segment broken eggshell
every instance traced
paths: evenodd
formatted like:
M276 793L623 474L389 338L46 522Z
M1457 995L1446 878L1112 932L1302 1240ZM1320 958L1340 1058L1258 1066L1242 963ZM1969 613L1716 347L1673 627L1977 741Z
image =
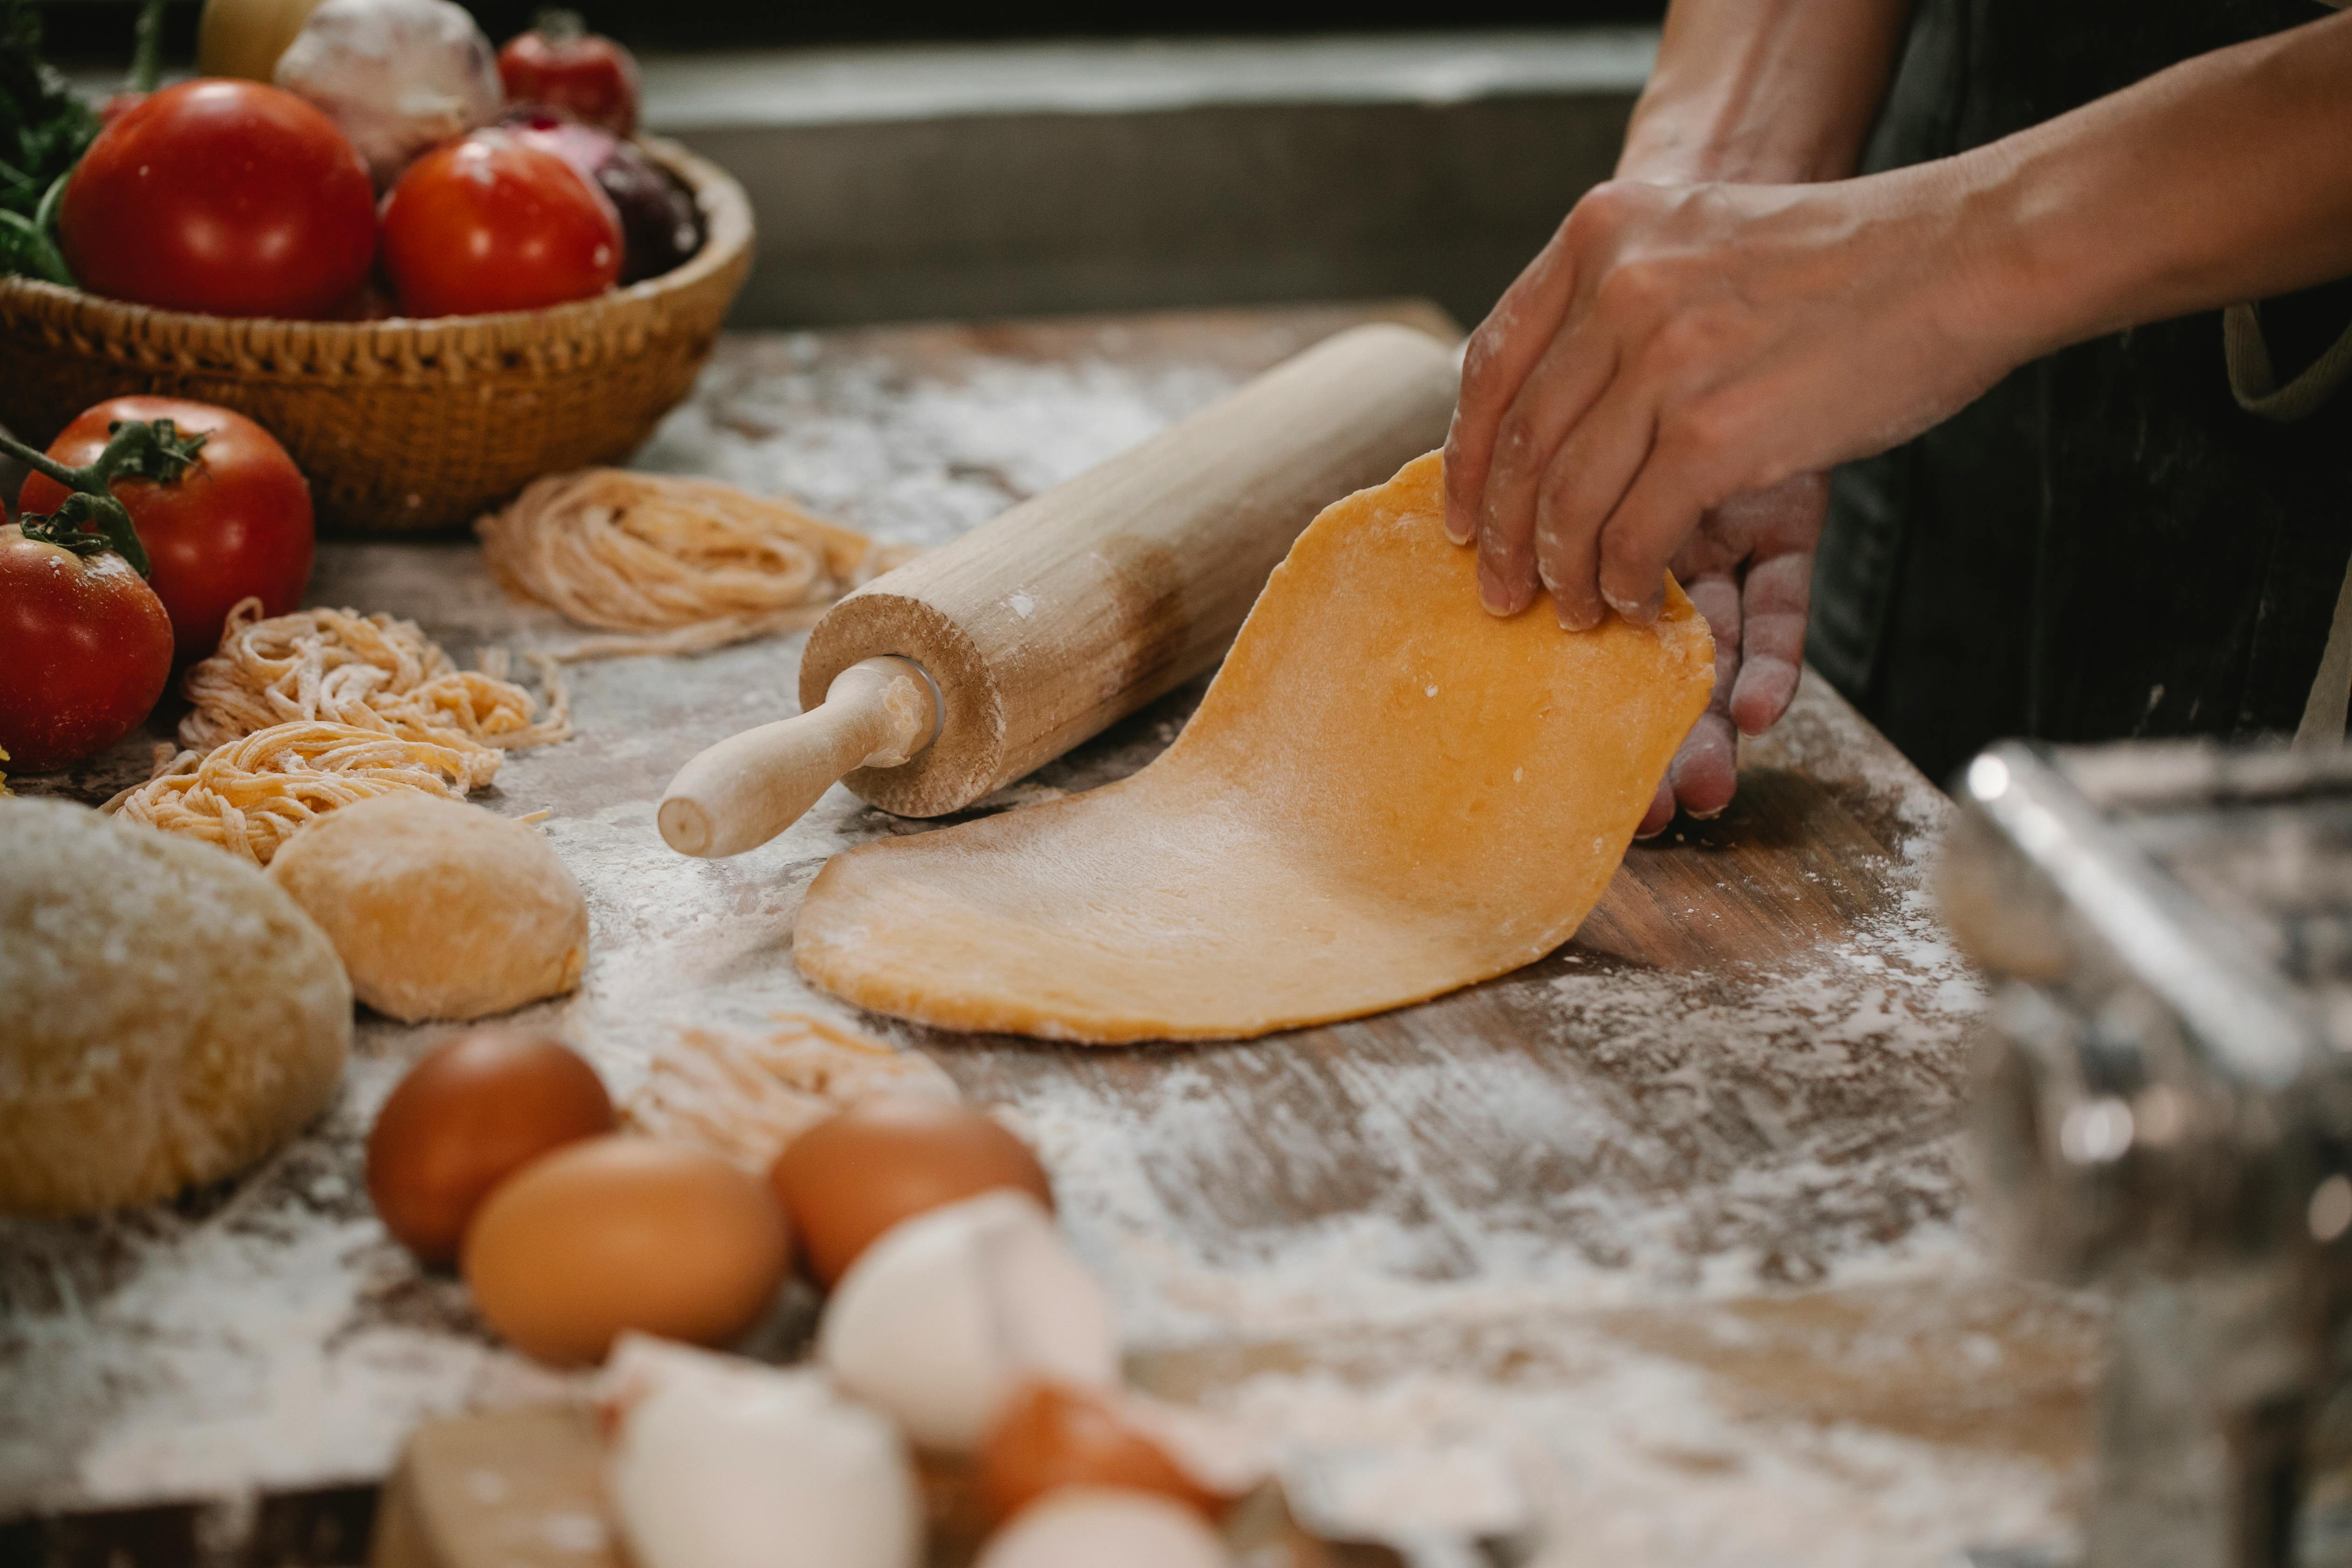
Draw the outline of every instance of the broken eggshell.
M865 1251L836 1288L819 1326L817 1356L845 1389L894 1416L919 1447L965 1454L977 1447L1013 1392L1031 1377L1054 1378L1083 1386L1110 1387L1120 1373L1117 1331L1108 1299L1036 1199L1023 1191L996 1190L920 1215L892 1228Z
M1234 1559L1220 1538L1193 1510L1157 1493L1106 1489L1067 1489L1054 1493L1027 1508L989 1540L974 1568L1233 1568Z
M837 1394L814 1369L782 1370L631 1334L618 1344L604 1379L615 1422L606 1462L606 1491L637 1568L915 1568L923 1556L923 1520L915 1475L902 1439L884 1417Z

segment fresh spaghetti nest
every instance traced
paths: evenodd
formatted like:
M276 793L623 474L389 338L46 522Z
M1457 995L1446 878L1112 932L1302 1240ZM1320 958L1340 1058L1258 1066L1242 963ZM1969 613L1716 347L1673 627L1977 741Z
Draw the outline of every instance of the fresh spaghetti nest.
M490 568L510 589L545 603L577 623L630 635L591 639L559 657L573 659L645 653L691 654L753 637L807 628L836 598L914 553L819 520L786 501L757 498L711 481L595 468L535 480L505 510L482 517L476 525Z
M550 660L540 659L548 701L544 715L530 690L509 679L505 650L488 650L477 671L460 671L413 621L321 607L263 619L259 600L247 598L231 611L217 651L188 670L182 689L194 705L178 727L182 745L202 752L274 725L318 720L456 749L504 751L548 743L569 736L568 697Z
M646 1079L625 1108L625 1120L635 1130L672 1142L698 1143L763 1176L785 1144L817 1122L853 1103L885 1094L928 1094L951 1100L960 1097L952 1080L927 1057L902 1050L803 1014L775 1014L780 1028L764 1037L689 1026L654 1050Z
M113 797L103 809L129 820L215 844L257 865L266 865L288 838L319 816L358 800L409 788L456 799L488 782L498 767L500 752L483 746L457 747L396 736L379 729L314 721L298 721L261 729L202 753L187 750L170 759L152 778Z
M545 712L529 689L507 679L503 650L485 655L479 671L460 671L414 622L321 607L264 619L258 600L247 599L232 610L217 651L188 670L183 689L194 706L179 726L182 752L161 746L154 777L115 796L103 809L160 830L209 841L257 865L267 865L286 840L318 816L362 798L407 789L458 799L492 782L507 751L570 736L567 695L550 661L541 661L547 694Z

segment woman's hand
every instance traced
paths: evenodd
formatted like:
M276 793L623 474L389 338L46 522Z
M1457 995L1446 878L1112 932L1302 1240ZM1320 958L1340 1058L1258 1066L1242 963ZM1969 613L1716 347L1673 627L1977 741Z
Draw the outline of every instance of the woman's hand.
M1812 472L1738 497L1708 511L1672 563L1672 570L1711 627L1716 646L1717 677L1710 704L1680 747L1636 835L1644 838L1664 829L1679 807L1698 818L1715 817L1728 805L1736 787L1738 734L1759 735L1780 719L1797 692L1803 658L1813 556L1828 499L1826 475Z
M1563 626L1589 629L1610 609L1644 625L1660 612L1664 573L1711 511L1743 495L1892 446L1964 405L2031 350L1979 305L1967 189L1946 164L1925 167L1828 184L1767 186L1608 183L1589 193L1472 337L1447 455L1447 530L1459 542L1477 542L1481 601L1496 615L1516 615L1545 589Z

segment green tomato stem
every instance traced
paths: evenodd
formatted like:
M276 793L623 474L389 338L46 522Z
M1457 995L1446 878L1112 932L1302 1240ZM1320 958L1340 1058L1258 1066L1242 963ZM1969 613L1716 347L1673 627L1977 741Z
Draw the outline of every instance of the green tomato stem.
M20 442L4 433L0 433L0 455L5 455L72 489L87 491L83 480L89 470L70 468Z
M76 490L48 516L27 516L20 519L20 528L26 538L59 546L82 556L112 550L143 577L151 576L151 561L126 508L114 496L94 496Z
M161 484L173 484L198 460L206 435L182 436L173 420L118 421L110 426L108 445L92 463L77 468L0 433L0 451L73 491L54 513L20 519L26 536L87 553L93 548L110 548L122 555L143 577L150 574L150 560L128 510L111 492L111 481L119 478L142 478Z
M126 90L151 94L156 89L161 73L165 0L146 0L136 22L132 63L126 85Z

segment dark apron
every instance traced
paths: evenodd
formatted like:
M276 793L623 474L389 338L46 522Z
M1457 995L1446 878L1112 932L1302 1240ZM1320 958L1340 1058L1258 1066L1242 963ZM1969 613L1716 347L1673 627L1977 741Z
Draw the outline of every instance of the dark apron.
M2008 735L2074 742L2128 737L2294 731L2304 713L2352 552L2352 388L2290 424L2248 413L2231 394L2219 310L2143 327L2071 348L2017 371L1964 411L1906 446L1838 470L1816 571L1808 655L1816 667L1938 783L1985 744ZM2200 53L2324 16L2311 0L1918 0L1903 61L1865 163L1875 170L1946 156L2043 121ZM2260 303L2261 328L2283 381L2326 351L2352 320L2352 280Z

